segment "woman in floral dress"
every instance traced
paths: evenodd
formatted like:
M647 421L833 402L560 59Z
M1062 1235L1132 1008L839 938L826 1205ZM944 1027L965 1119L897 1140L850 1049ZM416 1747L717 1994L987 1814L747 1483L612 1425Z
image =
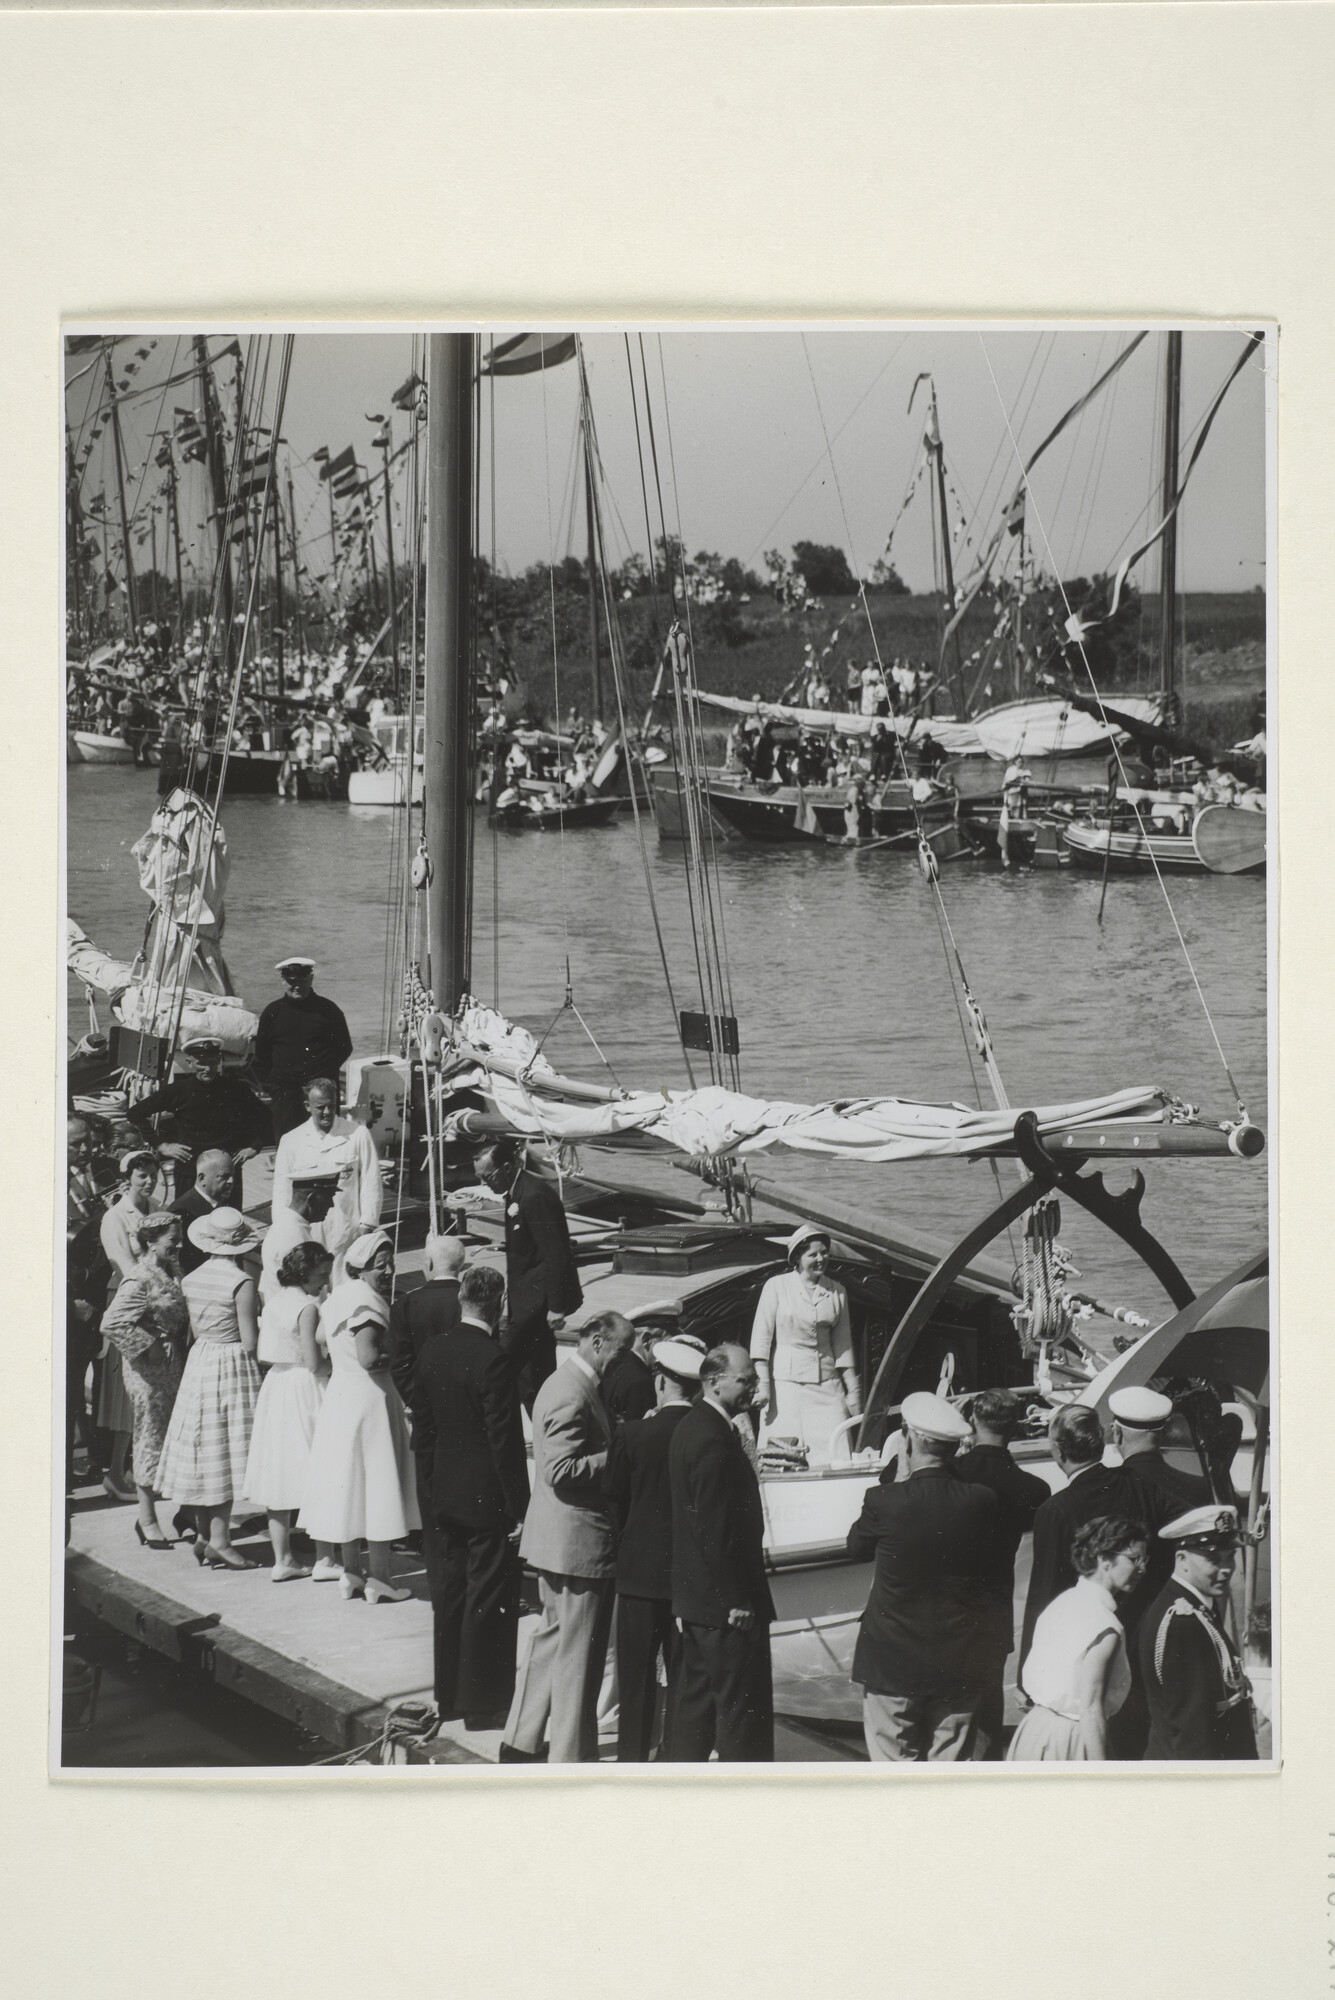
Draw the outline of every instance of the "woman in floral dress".
M137 1536L142 1545L160 1551L173 1545L161 1533L155 1508L157 1468L182 1373L189 1322L188 1308L179 1275L180 1219L165 1212L144 1217L137 1229L140 1255L117 1289L105 1313L101 1330L119 1356L123 1385L132 1410L132 1467L138 1505Z

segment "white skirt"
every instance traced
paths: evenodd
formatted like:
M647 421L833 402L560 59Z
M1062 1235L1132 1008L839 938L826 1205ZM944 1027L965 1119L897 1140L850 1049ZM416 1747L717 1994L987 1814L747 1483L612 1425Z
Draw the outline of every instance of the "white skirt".
M392 1541L421 1526L405 1407L387 1371L368 1372L357 1365L337 1363L323 1397L313 1439L299 1524L313 1539L338 1543L362 1539Z
M824 1383L799 1383L777 1378L774 1383L776 1414L761 1436L762 1449L767 1438L794 1439L806 1448L811 1464L829 1464L833 1433L850 1415L841 1380L837 1378Z
M245 1475L245 1496L253 1503L273 1512L300 1508L305 1498L309 1458L324 1389L322 1380L302 1364L276 1364L267 1371L257 1401Z

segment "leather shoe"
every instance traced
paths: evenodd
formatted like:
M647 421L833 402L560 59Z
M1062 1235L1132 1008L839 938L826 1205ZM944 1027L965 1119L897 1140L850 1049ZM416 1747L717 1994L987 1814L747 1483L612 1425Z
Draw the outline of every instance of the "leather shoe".
M547 1762L549 1753L547 1745L538 1753L527 1753L503 1741L499 1747L498 1762L529 1764L542 1764Z

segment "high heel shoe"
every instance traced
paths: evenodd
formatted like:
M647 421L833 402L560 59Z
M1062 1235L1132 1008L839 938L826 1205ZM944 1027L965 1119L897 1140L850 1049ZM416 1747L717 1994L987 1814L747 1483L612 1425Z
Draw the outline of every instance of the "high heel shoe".
M368 1604L383 1602L404 1602L413 1595L410 1590L393 1586L373 1577L368 1577L365 1584L365 1594Z
M236 1571L251 1570L257 1566L244 1557L236 1550L229 1546L225 1549L217 1549L210 1544L206 1546L203 1560L206 1566L210 1568Z
M361 1578L344 1570L338 1581L339 1594L346 1601L362 1594L364 1585Z
M109 1471L103 1475L102 1484L104 1492L112 1499L123 1504L134 1500L136 1496L133 1488L127 1487L115 1480Z
M136 1520L134 1525L137 1538L140 1544L145 1547L157 1551L169 1550L174 1545L170 1541L158 1535L151 1535L146 1533L141 1522Z

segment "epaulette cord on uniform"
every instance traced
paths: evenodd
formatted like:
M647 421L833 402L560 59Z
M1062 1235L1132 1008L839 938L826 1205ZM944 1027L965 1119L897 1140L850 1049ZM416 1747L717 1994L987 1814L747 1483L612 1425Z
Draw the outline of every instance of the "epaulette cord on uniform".
M1156 1635L1154 1657L1154 1664L1156 1677L1161 1685L1163 1684L1163 1661L1166 1648L1166 1640L1171 1620L1177 1615L1197 1616L1195 1607L1179 1599L1170 1603L1161 1621Z

